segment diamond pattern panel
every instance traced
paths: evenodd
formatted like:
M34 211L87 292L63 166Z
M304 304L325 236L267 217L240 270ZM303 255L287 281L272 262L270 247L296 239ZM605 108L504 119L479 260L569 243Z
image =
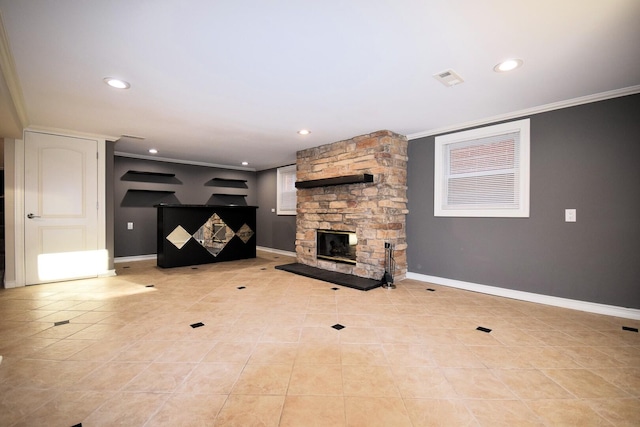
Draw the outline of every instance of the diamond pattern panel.
M180 250L188 241L192 237L190 233L188 233L182 226L178 226L165 238Z
M237 236L246 244L248 241L254 234L253 230L245 223L236 233Z
M222 251L229 241L233 238L235 234L217 214L214 214L200 227L193 236L196 241L197 241L214 256L216 256Z

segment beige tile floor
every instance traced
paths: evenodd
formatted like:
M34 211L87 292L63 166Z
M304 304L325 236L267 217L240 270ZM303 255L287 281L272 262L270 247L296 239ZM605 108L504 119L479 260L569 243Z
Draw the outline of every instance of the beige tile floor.
M292 262L291 258L261 251L257 259L164 270L147 261L117 265L117 276L0 291L0 398L0 426L179 426L530 426L640 426L640 334L622 330L622 326L640 327L640 322L500 298L408 280L398 283L397 289L360 292L273 269L275 265ZM475 329L479 326L492 329L489 334ZM338 323L346 326L341 331L331 328ZM199 321L205 326L192 328Z

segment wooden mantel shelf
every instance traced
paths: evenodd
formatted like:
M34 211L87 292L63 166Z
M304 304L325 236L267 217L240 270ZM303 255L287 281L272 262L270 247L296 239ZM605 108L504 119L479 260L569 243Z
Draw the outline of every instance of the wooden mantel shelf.
M295 183L295 187L299 189L322 187L338 185L354 184L361 183L369 183L373 182L373 174L358 174L356 175L348 175L330 178L303 181L299 181Z

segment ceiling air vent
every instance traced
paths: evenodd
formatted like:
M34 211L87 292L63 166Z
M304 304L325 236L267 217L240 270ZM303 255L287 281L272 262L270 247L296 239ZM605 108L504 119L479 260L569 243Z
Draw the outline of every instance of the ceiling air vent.
M449 87L465 82L457 73L452 70L447 70L436 74L432 76L445 86Z

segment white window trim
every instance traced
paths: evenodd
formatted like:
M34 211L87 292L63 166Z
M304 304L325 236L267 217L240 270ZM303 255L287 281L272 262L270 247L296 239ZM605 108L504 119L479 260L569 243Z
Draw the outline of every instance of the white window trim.
M529 217L530 169L530 119L525 119L506 123L435 137L434 187L434 216L455 217ZM514 132L520 132L519 153L519 208L468 208L462 209L444 208L445 192L445 153L447 145Z
M286 183L285 176L293 174L294 176L293 182L295 183L296 165L291 165L289 166L281 167L277 169L277 215L296 215L296 204L295 202L293 208L285 206L282 206L282 198L285 193L291 191L291 189L286 189L285 187ZM297 192L297 190L294 186L292 191Z

